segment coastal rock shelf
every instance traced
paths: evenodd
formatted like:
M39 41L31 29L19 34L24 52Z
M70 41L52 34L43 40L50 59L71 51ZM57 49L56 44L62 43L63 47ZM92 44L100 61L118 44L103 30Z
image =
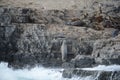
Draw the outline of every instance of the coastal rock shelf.
M79 18L82 16L83 12L80 12L80 10L39 10L27 8L12 8L0 7L0 50L1 54L0 59L2 61L6 61L9 63L10 67L11 65L17 68L24 67L27 65L31 65L42 64L45 66L61 66L65 67L69 65L71 65L74 67L89 67L94 65L103 64L107 65L112 64L120 64L119 59L119 47L119 41L120 37L119 32L119 27L115 27L107 28L105 26L103 30L95 30L97 29L91 26L87 26L89 25L86 23L90 21L84 21L85 20L93 19L92 25L94 22L94 18L90 17L90 14L88 14L89 17L83 19ZM68 52L67 63L62 62L61 57L62 57L60 49L62 44L62 40L66 40L68 49L67 50ZM74 20L80 22L80 25L72 25L68 24L69 20L74 21ZM85 23L85 25L81 25L81 21L82 19ZM90 63L89 65L86 63Z
M70 78L76 75L80 77L84 77L82 78L86 77L90 77L89 78L88 80L119 80L120 78L120 66L118 65L112 65L108 66L100 65L99 66L91 68L81 68L71 69L73 68L69 69L66 69L64 70L62 75L64 76L62 77L69 78Z
M70 8L63 8L66 6L64 6L60 8L59 5L55 8L55 6L49 7L51 8L46 7L44 1L40 8L36 7L32 8L29 6L26 8L23 6L18 5L14 4L10 4L14 2L11 0L8 3L12 6L1 5L5 1L1 0L0 1L1 1L0 5L0 62L4 61L8 63L8 66L16 69L23 68L31 68L37 65L42 65L45 67L59 67L66 68L63 72L63 77L72 77L73 74L84 77L92 74L94 76L91 78L95 78L95 75L99 77L95 80L119 80L120 75L119 77L120 72L118 71L93 71L77 70L77 68L92 67L99 65L114 65L112 64L120 65L120 4L120 0L108 0L108 2L104 0L89 0L90 4L88 5L85 0L81 1L81 2L86 5L83 5L77 0L72 2L74 3L74 4L67 6ZM64 40L66 41L67 49L67 57L64 57L61 53L61 46ZM62 57L66 58L66 61L62 61ZM35 3L31 3L32 6ZM67 68L71 68L70 69L66 69ZM112 76L112 78L109 77ZM82 75L84 74L85 76Z

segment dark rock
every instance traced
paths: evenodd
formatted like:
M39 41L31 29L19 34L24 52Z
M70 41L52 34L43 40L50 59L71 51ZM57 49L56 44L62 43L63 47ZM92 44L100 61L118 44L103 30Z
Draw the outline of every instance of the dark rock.
M13 23L33 23L35 21L29 17L31 16L26 15L28 16L24 15L20 15L18 16L14 16L12 20Z
M86 26L86 23L80 20L72 22L67 22L66 25L77 26L81 26L79 27Z
M63 71L62 77L67 78L71 78L72 76L73 70L71 69L67 69Z
M84 67L92 67L90 66L94 65L95 61L94 58L88 56L82 55L77 55L74 59L73 58L71 62L75 64L75 67L83 68Z
M85 41L81 41L79 46L78 49L79 49L78 54L85 55L91 55L93 50L93 46L94 40L93 42Z
M108 40L102 39L104 40L99 40L95 42L93 50L93 54L92 55L96 57L107 58L117 58L119 55L119 40L115 39Z
M116 29L114 32L113 30L112 37L115 37L119 34L120 30L119 29Z
M102 59L96 60L99 62L95 62L103 65L110 65L115 64L120 65L119 59L120 60L119 58L114 58L108 59L104 59L100 58Z
M10 14L6 14L8 13L4 14L1 14L0 17L0 25L6 25L10 24L12 19Z
M118 71L119 72L115 71L114 71L112 72L100 72L98 77L95 79L100 80L119 80L119 79L120 75L119 77L120 72ZM118 77L115 76L118 75Z
M74 63L68 62L66 62L62 64L62 67L65 68L74 68L75 67Z
M113 12L118 13L120 12L120 6L116 7L113 11Z
M112 40L100 40L95 42L92 55L97 58L95 59L100 62L102 64L108 64L106 65L111 64L120 64L119 61L120 60L119 57L120 57L119 50L119 40L114 39Z
M105 43L98 43L99 46L93 45L97 39L108 39L111 37L111 33L108 28L106 33L106 29L102 31L97 31L93 29L89 28L81 27L81 26L86 26L86 24L90 23L92 24L88 18L94 19L90 17L93 16L95 15L91 13L89 15L89 13L81 19L82 15L85 14L84 11L78 10L42 10L44 11L30 9L26 8L8 8L0 7L0 52L1 52L0 56L0 60L6 61L10 64L12 65L16 64L17 68L19 66L23 66L23 67L29 64L31 65L38 64L42 64L46 66L60 66L63 64L64 67L68 66L71 67L88 67L93 65L95 61L94 61L93 57L99 56L100 58L113 59L117 59L117 56L119 52L119 42L117 46L117 42L114 46L113 44L115 43L111 43L110 50L106 47L110 44L108 43L106 44L105 50L103 50L104 48L99 49L100 44L103 48L104 44ZM62 42L63 39L67 39L68 53L67 62L69 63L62 63L61 58L61 54L60 49ZM76 27L68 26L64 25L65 22L70 22L68 21L72 18L78 18L76 21L76 19L71 21L70 25L75 25L75 26L79 25L80 27ZM84 55L88 55L86 56L78 57L78 60L76 55L79 55L77 54ZM115 24L119 23L119 19L115 18L113 19L118 21ZM96 22L100 22L105 19L101 19ZM95 56L91 57L90 56L91 54ZM111 61L112 64L116 61ZM73 59L73 61L70 60ZM23 63L18 63L21 62Z
M89 79L94 80L119 80L120 74L120 72L118 71L96 71L98 70L94 71L91 71L79 69L66 69L65 71L64 69L62 76L66 78L70 78L74 76L75 75L76 75L82 78L89 77Z
M21 10L21 14L28 14L32 13L32 10L30 9L24 8Z

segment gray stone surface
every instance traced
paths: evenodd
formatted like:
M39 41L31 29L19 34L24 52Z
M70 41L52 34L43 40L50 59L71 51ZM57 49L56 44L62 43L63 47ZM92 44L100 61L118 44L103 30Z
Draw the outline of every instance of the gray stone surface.
M89 79L96 80L119 80L120 76L120 72L118 71L92 71L82 70L78 69L80 70L76 69L78 70L74 69L65 69L63 72L63 77L68 78L70 78L74 76L75 75L77 75L82 78L83 77L89 77Z
M11 8L1 7L0 10L0 15L4 15L0 17L0 21L1 19L0 26L0 44L1 56L0 60L7 61L12 65L16 64L17 68L19 64L19 66L25 66L29 64L33 65L36 64L42 64L45 66L60 66L63 64L61 60L61 55L60 48L63 40L65 39L67 40L68 52L67 62L69 63L71 60L76 58L79 54L82 55L90 55L94 56L94 54L97 55L99 51L97 48L96 44L98 40L102 41L102 39L104 39L108 40L113 37L112 36L112 32L116 29L110 28L105 28L104 30L98 31L92 28L79 26L81 27L71 26L65 25L65 22L72 20L72 21L77 20L74 16L78 17L79 16L83 14L83 12L79 10L38 10L27 8ZM75 64L71 63L77 67L82 67L89 66L85 64L89 61L90 61L89 67L90 65L91 67L94 63L94 60L88 57L84 57L84 59L80 58L82 59L75 60ZM86 17L87 18L81 16L81 18L77 18L80 19L84 21L84 22L90 18ZM95 62L98 63L100 62L99 59L94 59L96 60ZM119 34L113 38L118 39L119 35ZM117 61L106 62L111 64ZM119 51L119 49L117 53L116 50L114 56L117 55ZM104 56L104 53L101 53L100 56ZM109 56L110 60L114 57L110 58L110 54ZM102 58L101 59L101 61L105 61ZM8 16L6 20L5 16ZM103 44L98 44L99 46ZM115 45L117 50L117 45ZM107 46L105 50L107 51ZM113 55L111 52L111 56ZM21 62L21 64L17 63ZM110 45L109 42L108 45Z
M61 66L66 69L63 72L63 77L70 78L75 75L77 75L83 77L90 76L94 80L119 80L120 76L119 72L109 72L101 71L103 72L95 71L91 71L77 70L76 68L86 67L90 67L101 64L109 65L112 64L120 64L120 36L119 32L120 28L120 0L68 0L55 1L53 0L45 0L47 1L39 0L34 1L32 0L13 0L3 0L1 1L0 2L0 61L5 61L9 63L9 67L20 68L28 67L29 68L33 67L36 65L41 65L48 67L61 67ZM66 62L62 62L61 57L61 53L60 49L62 44L62 42L65 38L67 42L67 52L68 50L67 58ZM115 30L119 30L116 34Z
M106 65L111 64L120 64L119 62L120 58L120 52L119 54L120 50L119 47L120 49L119 45L120 41L119 43L119 39L111 39L107 40L103 39L104 40L99 40L94 43L94 48L93 49L92 56L96 57L96 61L100 62L102 64L108 64Z
M82 55L78 55L73 59L71 61L75 66L75 67L79 68L90 67L95 64L95 62L94 58L90 57L91 56Z

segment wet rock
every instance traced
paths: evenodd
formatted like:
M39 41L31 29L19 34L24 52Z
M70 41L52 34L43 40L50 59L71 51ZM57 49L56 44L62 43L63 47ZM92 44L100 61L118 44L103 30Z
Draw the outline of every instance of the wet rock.
M84 67L92 67L90 66L94 65L95 61L94 58L88 57L90 56L81 55L77 55L74 59L73 58L71 62L75 64L75 67L83 68Z
M119 59L120 60L119 58L111 58L107 59L106 57L106 59L100 58L96 58L96 63L104 65L109 65L116 64L120 65Z
M87 77L89 77L89 79L96 80L119 80L120 75L119 77L120 73L119 71L99 71L95 70L93 71L78 69L66 69L65 71L64 69L62 76L65 78L70 78L74 76L75 75L76 75L82 78Z
M67 78L71 78L72 76L72 74L73 70L71 69L66 69L68 70L64 70L62 76L62 77Z
M74 63L70 62L66 62L62 64L62 67L65 68L74 68L75 67Z

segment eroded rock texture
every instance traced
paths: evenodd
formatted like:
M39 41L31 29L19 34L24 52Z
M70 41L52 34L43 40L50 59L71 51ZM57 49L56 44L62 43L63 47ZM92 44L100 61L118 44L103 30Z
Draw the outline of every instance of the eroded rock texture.
M28 66L28 65L33 66L37 64L41 64L45 66L53 67L54 66L58 66L69 67L69 66L77 68L86 67L90 67L96 65L103 64L107 65L112 64L120 64L119 59L120 61L120 55L119 57L120 49L119 43L120 37L119 31L120 27L120 18L119 13L120 15L119 5L120 1L118 0L112 1L114 0L104 1L102 0L98 1L94 0L90 0L85 4L87 5L82 5L81 3L77 2L73 5L74 9L70 8L71 9L45 9L21 8L16 6L8 7L0 7L0 61L5 61L9 63L9 66L13 66L16 68L20 68ZM67 41L68 56L66 62L62 62L61 57L62 57L60 49L62 44L63 40ZM78 8L80 3L81 8ZM89 4L87 3L90 2Z
M63 73L63 77L68 78L70 78L76 75L77 75L82 78L87 77L88 77L89 80L119 80L120 76L120 72L118 71L96 71L82 70L68 69L66 70L64 70Z
M94 29L94 27L90 27L85 20L89 20L89 18L85 18L83 18L84 23L89 26L82 26L76 25L78 26L70 25L66 25L66 22L69 22L69 20L74 21L79 20L77 21L81 21L82 19L77 19L73 16L81 16L78 14L80 14L84 13L77 10L38 10L27 8L11 8L1 7L0 10L0 49L1 53L0 60L9 62L10 65L13 65L17 67L21 66L22 67L29 64L32 65L38 64L42 64L46 66L61 66L62 63L61 58L61 54L60 50L61 46L63 40L66 39L67 43L68 51L68 55L67 62L70 62L76 66L74 67L85 67L89 60L90 61L91 61L89 66L88 67L99 63L103 64L104 63L100 62L101 60L106 59L110 59L106 64L111 63L109 64L116 63L116 59L118 59L118 55L117 57L114 56L119 54L119 43L116 42L119 41L119 33L117 33L117 35L113 37L114 34L111 34L116 30L113 28L108 28L104 27L104 30L100 30L100 31ZM88 57L82 59L81 55L87 55ZM90 19L95 19L91 17ZM113 62L108 62L112 60ZM113 61L114 57L115 61ZM77 64L80 63L82 64ZM99 61L99 57L100 61ZM84 62L84 66L83 65Z
M38 4L33 3L37 1L33 1L26 3L27 0L24 1L24 4L22 4L22 0L17 0L15 1L11 0L7 1L5 0L1 0L0 3L1 7L0 8L0 61L3 61L8 62L10 68L11 67L18 68L22 68L26 67L30 68L36 65L42 65L48 67L62 67L66 69L63 72L63 77L70 78L75 75L77 75L83 77L91 76L90 79L95 80L119 80L120 78L120 72L118 71L108 71L110 72L104 71L90 71L80 70L76 68L91 67L102 64L107 65L116 64L120 64L120 4L120 0L80 0L68 1L67 6L66 4L67 0L61 0L61 3L57 3L58 2L53 0L53 4L55 1L57 5L54 5L48 1L42 1L41 4L38 0ZM66 62L62 62L62 59L61 50L60 50L63 40L66 40L68 55L67 53L67 58ZM25 6L29 6L26 9ZM62 4L63 6L60 5Z

